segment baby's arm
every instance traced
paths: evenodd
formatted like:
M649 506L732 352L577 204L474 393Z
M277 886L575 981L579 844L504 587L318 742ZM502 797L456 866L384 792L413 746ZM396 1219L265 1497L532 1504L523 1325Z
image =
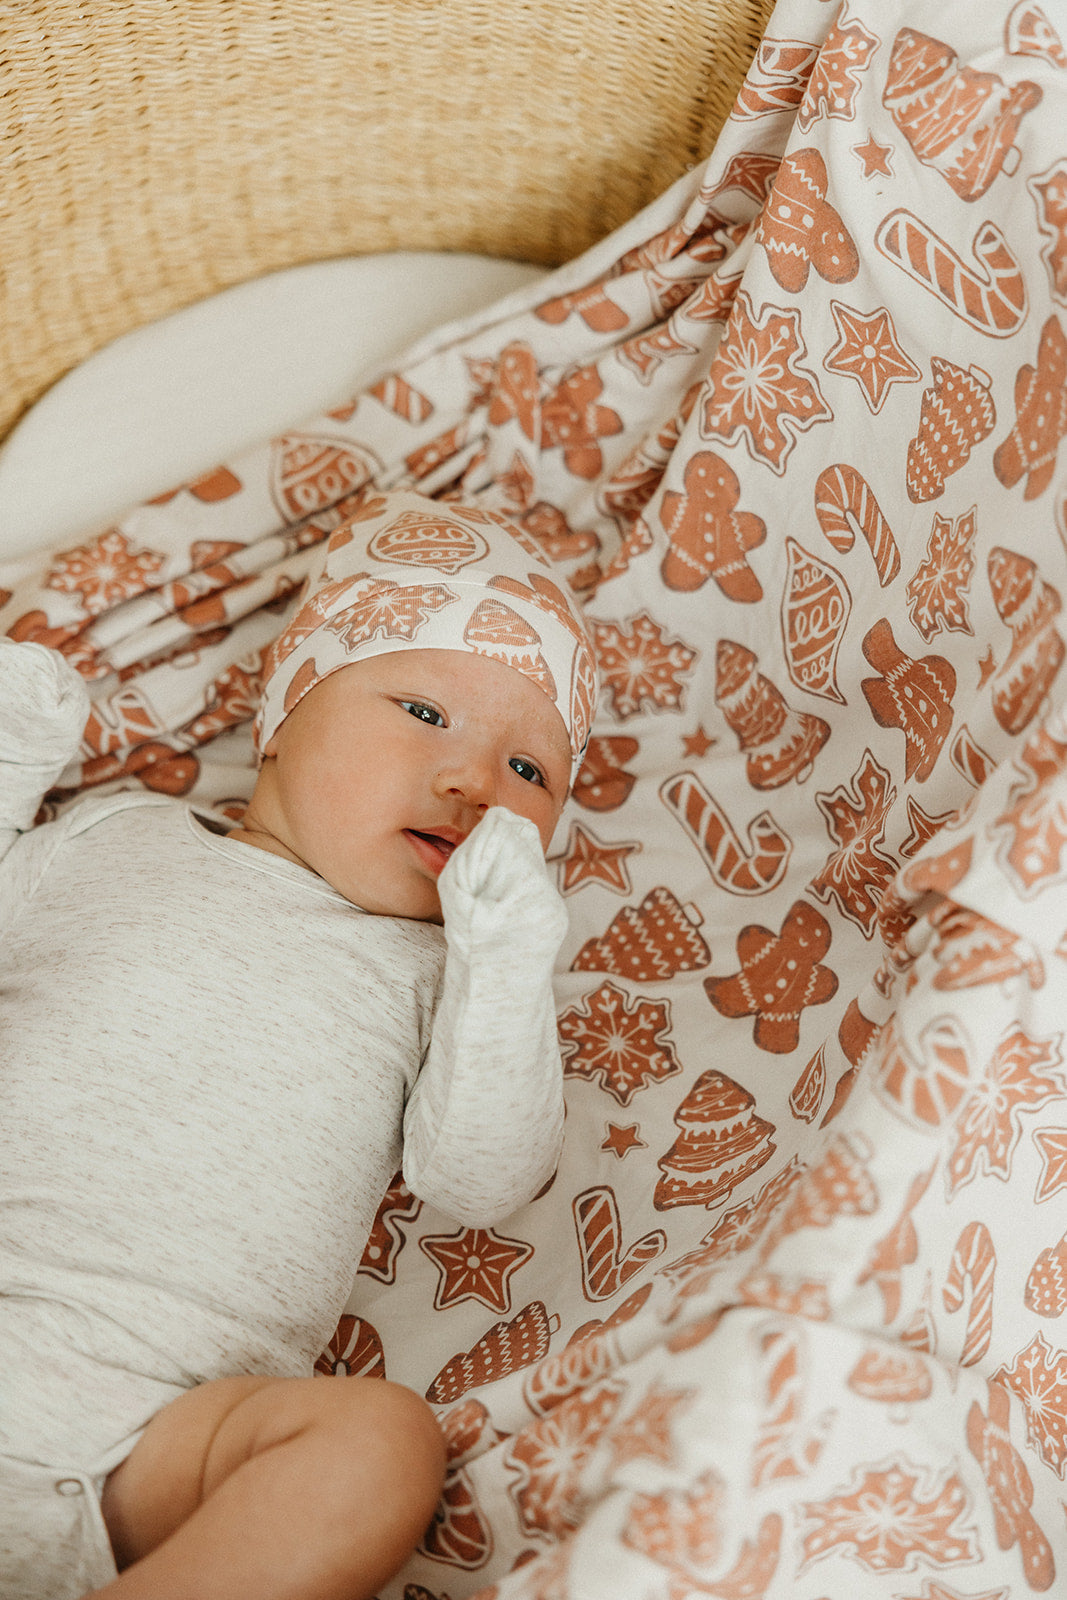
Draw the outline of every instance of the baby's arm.
M76 753L89 712L89 698L84 683L60 654L33 642L19 643L0 635L0 859L4 856L19 834L32 827L41 800Z
M432 1042L405 1113L403 1171L410 1190L467 1226L487 1226L509 1214L536 1194L554 1171L563 1137L562 1071L552 986L553 964L568 922L562 902L548 875L534 823L494 807L448 862L439 882L448 948L442 996L435 1020Z

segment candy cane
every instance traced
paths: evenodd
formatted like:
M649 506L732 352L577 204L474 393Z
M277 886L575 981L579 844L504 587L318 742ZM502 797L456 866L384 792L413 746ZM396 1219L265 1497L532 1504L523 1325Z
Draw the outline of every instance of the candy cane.
M660 1255L666 1247L666 1236L661 1229L651 1232L623 1251L621 1221L616 1196L610 1187L599 1186L580 1193L572 1202L581 1258L583 1289L587 1299L594 1301L610 1298L639 1270Z
M720 806L693 774L686 772L669 779L659 790L661 800L682 826L696 847L717 884L737 895L756 895L765 893L776 886L784 876L792 850L792 841L785 835L767 812L762 812L746 826L747 847Z
M846 552L853 546L855 530L858 526L873 555L880 583L884 587L894 580L900 568L900 554L891 530L867 482L853 466L843 463L829 466L820 474L815 487L815 511L821 529L833 547L840 552Z
M972 240L972 253L982 269L981 273L966 264L927 224L903 207L890 213L882 222L874 238L877 249L943 303L951 311L980 332L1001 339L1015 334L1026 318L1028 303L1023 274L1002 233L990 220L983 223Z
M966 1367L977 1363L987 1351L992 1334L994 1277L996 1268L996 1253L990 1233L984 1223L972 1220L961 1232L952 1257L948 1276L942 1292L945 1308L952 1313L963 1306L965 1281L970 1278L971 1294L966 1336L960 1358L960 1365Z

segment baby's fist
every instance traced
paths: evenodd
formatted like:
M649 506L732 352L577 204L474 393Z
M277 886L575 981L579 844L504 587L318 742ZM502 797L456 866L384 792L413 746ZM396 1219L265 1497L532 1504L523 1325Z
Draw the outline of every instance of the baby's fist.
M533 822L502 807L492 807L464 842L454 852L441 875L438 885L447 936L450 941L471 942L487 939L541 949L554 955L566 931L567 915L560 897L548 875L538 831Z
M86 685L62 655L35 642L16 642L6 636L0 636L0 731L2 735L2 758L10 763L56 764L57 770L75 755L91 707Z

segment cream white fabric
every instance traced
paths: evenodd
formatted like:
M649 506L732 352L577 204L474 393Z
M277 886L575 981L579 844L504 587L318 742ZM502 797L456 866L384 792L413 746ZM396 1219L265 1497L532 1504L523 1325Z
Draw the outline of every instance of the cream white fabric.
M102 1479L76 1469L35 1467L0 1458L0 1597L4 1600L78 1600L116 1577L117 1571L100 1505ZM41 1551L48 1551L48 1560L42 1560Z

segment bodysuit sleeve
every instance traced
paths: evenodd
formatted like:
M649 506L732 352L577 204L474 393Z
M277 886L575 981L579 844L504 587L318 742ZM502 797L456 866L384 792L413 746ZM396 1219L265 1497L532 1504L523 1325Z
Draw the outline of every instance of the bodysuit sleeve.
M447 946L443 985L430 1046L405 1110L403 1173L409 1189L465 1226L490 1226L533 1197L550 1177L559 1158L563 1129L562 1071L552 985L554 960L566 929L566 911L549 878L535 826L503 808L492 808L447 864L439 883Z
M0 635L0 860L19 836L31 828L42 799L77 752L89 711L89 697L83 682L60 654L33 642L20 643Z

